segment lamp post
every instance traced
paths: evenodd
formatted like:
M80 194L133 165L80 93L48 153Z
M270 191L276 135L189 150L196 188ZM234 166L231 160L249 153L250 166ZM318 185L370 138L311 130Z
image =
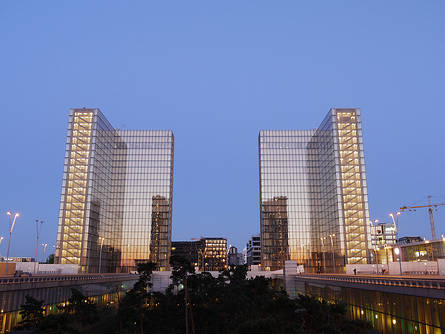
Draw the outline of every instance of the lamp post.
M101 273L101 265L102 259L101 261L102 257L102 250L104 239L104 237L99 238L101 239L100 249L99 264L99 273Z
M330 234L329 236L331 243L332 255L333 267L333 271L335 274L335 257L334 252L333 241L332 237L335 237L335 234Z
M320 239L322 243L322 247L323 261L323 268L325 274L326 272L326 264L325 257L324 244L324 240L328 237L321 237Z
M12 214L9 210L7 213L7 214L9 217L9 228L10 226L9 233L8 246L7 251L7 255L5 267L5 275L7 275L7 270L9 258L10 245L11 239L12 234L13 230L17 217L21 216L20 215L19 213L14 213L14 217L12 222L11 224Z
M4 238L2 235L0 238L0 247L1 245L1 244ZM1 256L0 255L0 257L1 257Z
M398 222L399 216L401 213L402 212L396 212L396 214L391 213L388 215L392 218L394 226L395 226L396 234L396 243L398 243L399 235L399 226Z
M396 232L396 242L394 243L398 244L399 236L399 214L400 216L401 212L396 212L395 214L391 213L389 215L392 219L395 226ZM394 251L396 255L398 255L400 270L400 275L403 275L402 268L401 260L402 252L400 245L399 247L395 248Z
M36 253L34 267L34 272L36 275L37 269L38 258L38 254L39 238L39 223L41 227L43 225L43 221L38 219L35 220L36 224Z
M400 247L396 247L395 249L394 247L394 251L395 253L398 257L400 269L400 275L404 274L403 273L402 270L401 255L401 249Z

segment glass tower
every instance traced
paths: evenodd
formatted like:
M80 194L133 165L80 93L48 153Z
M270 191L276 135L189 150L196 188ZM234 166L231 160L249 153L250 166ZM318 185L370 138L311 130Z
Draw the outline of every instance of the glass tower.
M166 270L169 266L171 235L174 137L172 131L151 131L147 130L129 131L114 129L98 109L72 109L69 118L58 232L56 255L57 263L79 264L81 272L127 272L135 269L138 263L150 260L156 262L159 270Z
M360 113L359 109L331 109L319 127L314 130L261 130L259 136L260 208L262 251L262 265L265 270L275 270L283 268L284 262L289 259L304 265L307 271L341 272L345 264L368 263L369 259L370 237L366 228L369 215Z

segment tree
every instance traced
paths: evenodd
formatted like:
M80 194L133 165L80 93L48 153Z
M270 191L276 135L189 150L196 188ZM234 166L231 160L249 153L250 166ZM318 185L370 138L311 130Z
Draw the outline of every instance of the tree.
M64 308L65 313L72 314L74 317L79 319L82 323L91 322L97 320L97 312L96 305L81 293L79 290L73 288L71 289L72 295L68 300L68 302Z
M39 301L31 296L27 295L25 297L25 303L21 307L19 313L22 318L20 325L26 328L33 327L33 328L38 326L44 315L43 301Z
M55 255L54 254L51 254L47 257L46 264L54 264Z
M140 333L144 333L144 323L146 319L145 315L146 311L149 306L150 293L150 289L152 285L151 281L152 271L156 268L156 264L152 262L138 264L139 279L135 284L133 288L124 296L119 306L118 316L121 330L128 330L132 332L138 328Z
M170 259L170 264L172 268L172 275L171 277L174 285L178 286L180 284L184 284L184 279L190 274L191 274L195 273L195 269L194 267L189 260L183 257L175 255L173 255Z

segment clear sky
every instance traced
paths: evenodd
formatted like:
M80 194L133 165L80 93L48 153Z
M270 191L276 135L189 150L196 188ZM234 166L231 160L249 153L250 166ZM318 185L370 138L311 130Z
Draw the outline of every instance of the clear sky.
M252 234L259 232L258 156L257 139L259 129L309 129L317 127L331 107L361 107L371 217L389 221L388 213L403 205L425 202L429 193L435 202L445 202L445 114L444 110L445 74L445 2L441 1L67 1L12 1L0 1L0 176L0 235L6 236L8 221L5 212L9 209L22 212L13 234L11 256L32 256L35 248L35 218L45 220L41 241L55 245L67 125L69 109L75 107L98 107L114 126L126 129L173 129L176 138L173 210L173 241L203 236L222 236L241 249ZM400 216L401 235L431 236L426 209ZM436 212L436 223L438 234L445 233L445 205ZM0 245L0 254L6 255L6 240Z

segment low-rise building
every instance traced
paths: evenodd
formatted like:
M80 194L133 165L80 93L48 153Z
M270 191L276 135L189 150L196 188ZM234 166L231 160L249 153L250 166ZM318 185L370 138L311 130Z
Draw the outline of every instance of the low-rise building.
M34 262L35 260L35 258L29 257L11 257L7 258L5 257L1 257L0 260L2 262Z
M173 241L172 243L171 256L178 256L189 260L192 265L196 267L199 267L202 260L202 253L204 248L204 244L202 240L197 241Z
M401 251L402 255L402 261L414 262L415 261L436 261L439 259L445 259L445 238L437 240L431 241L427 240L418 242L413 242L404 244L400 244Z
M235 266L242 265L245 263L244 261L243 254L242 253L238 253L238 249L234 246L230 246L229 248L228 255L228 265L231 266Z
M187 259L196 267L201 271L221 271L227 268L227 240L223 238L202 238L197 241L176 241L172 242L171 256L180 256Z
M227 239L221 238L203 238L200 240L204 242L203 263L200 269L204 271L221 271L227 269Z
M247 265L251 266L252 265L260 265L261 263L261 239L260 235L254 235L248 242L246 246L247 250Z
M407 244L423 242L424 240L419 236L408 236L406 237L402 237L398 239L398 244L404 245Z
M397 231L396 226L392 223L379 223L375 225L371 225L371 241L373 247L377 246L386 245L392 245L396 244L397 240Z

